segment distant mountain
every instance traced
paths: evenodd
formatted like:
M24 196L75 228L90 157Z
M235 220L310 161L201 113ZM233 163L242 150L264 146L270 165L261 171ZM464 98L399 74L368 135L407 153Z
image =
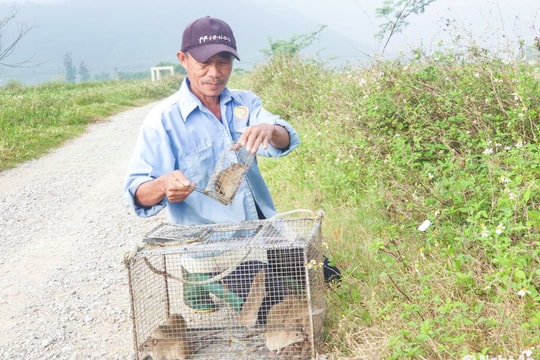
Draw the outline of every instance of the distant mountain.
M63 58L66 53L72 53L73 63L77 68L82 61L88 67L92 76L102 73L114 74L115 69L122 72L149 71L149 67L164 61L177 63L176 52L180 46L182 31L186 24L198 17L209 15L222 18L230 24L236 34L241 60L235 66L246 68L264 60L260 50L269 46L269 38L289 40L293 35L312 33L321 25L297 12L281 10L271 6L268 2L254 2L247 0L232 0L221 3L208 1L192 2L173 0L163 0L139 2L124 0L80 0L48 5L29 3L18 5L16 19L10 25L22 25L34 27L20 42L15 52L8 60L12 62L32 58L29 64L35 66L23 68L0 68L0 86L13 79L28 84L40 83L63 78L64 74ZM328 28L323 31L320 39L309 51L325 59L330 59L362 49L362 44L354 44ZM11 12L12 6L0 5L0 19Z

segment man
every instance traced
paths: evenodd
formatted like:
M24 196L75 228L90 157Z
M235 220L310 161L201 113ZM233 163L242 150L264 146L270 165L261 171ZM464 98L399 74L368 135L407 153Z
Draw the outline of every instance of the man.
M230 27L222 20L210 17L203 17L192 22L184 30L181 49L176 55L188 74L179 90L150 112L142 125L129 167L124 191L127 198L137 215L144 217L153 216L167 206L170 223L179 224L206 224L236 222L269 218L276 213L272 199L255 160L250 166L240 187L229 205L225 205L202 193L194 191L195 187L203 190L209 182L212 173L224 151L228 151L232 145L245 147L248 152L262 156L278 157L286 155L300 144L299 135L289 123L263 109L260 99L250 91L229 90L226 86L232 71L234 58L239 59L234 35ZM212 311L216 308L209 292L221 298L238 310L246 296L226 290L220 282L207 283L208 274L193 273L185 273L184 302L197 311ZM264 263L248 263L250 271L259 271ZM240 278L229 279L232 287Z
M230 205L224 205L200 192L194 192L195 187L204 189L222 153L233 145L244 146L247 151L261 156L280 157L288 154L300 144L299 135L289 123L263 109L261 100L250 91L229 90L226 86L232 71L234 58L239 59L234 35L230 27L222 20L210 17L203 17L192 22L184 30L181 49L176 55L188 74L179 90L150 112L143 123L132 157L125 186L125 195L137 214L142 217L153 216L167 206L170 222L180 224L205 224L244 221L272 217L275 213L275 208L268 188L255 161L250 167L244 180Z

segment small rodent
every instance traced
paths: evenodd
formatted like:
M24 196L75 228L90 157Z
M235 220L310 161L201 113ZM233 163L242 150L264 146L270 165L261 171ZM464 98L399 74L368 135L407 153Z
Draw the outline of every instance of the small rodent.
M193 350L192 346L187 337L187 325L185 320L180 314L171 314L167 319L166 323L158 326L153 332L152 336L145 341L140 348L152 353L153 360L182 360L187 359L192 354Z
M247 170L248 165L239 163L233 163L232 165L218 173L214 185L214 189L215 193L219 195L221 202L227 205L231 202L235 195L242 181L242 177Z

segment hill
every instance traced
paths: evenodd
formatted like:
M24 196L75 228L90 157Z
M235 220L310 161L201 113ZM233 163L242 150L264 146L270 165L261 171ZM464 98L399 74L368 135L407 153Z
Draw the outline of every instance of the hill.
M190 3L168 0L135 3L125 0L111 1L95 0L84 0L74 2L45 4L29 3L20 4L15 7L0 4L0 14L9 14L14 8L17 13L16 18L9 30L12 36L16 29L15 25L33 27L9 59L12 63L31 59L24 68L0 68L0 85L5 85L11 78L26 84L40 83L64 78L63 56L71 52L74 64L77 68L81 62L85 63L93 76L103 73L147 71L149 67L161 62L177 62L175 54L180 46L181 34L186 24L198 17L208 15L222 18L231 24L236 36L242 61L236 67L250 68L264 59L260 50L267 47L269 37L273 39L289 39L292 35L314 32L320 24L297 11L277 8L266 2L256 3L245 0L233 0L223 4L209 6L207 2ZM348 39L330 29L325 29L317 45L310 49L312 55L317 55L327 58L343 58L352 54L360 56L357 50L366 47Z

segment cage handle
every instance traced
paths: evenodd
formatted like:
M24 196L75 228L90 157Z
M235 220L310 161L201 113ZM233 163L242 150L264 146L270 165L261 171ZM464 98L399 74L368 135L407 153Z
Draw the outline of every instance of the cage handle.
M143 257L144 262L150 270L156 274L161 275L182 282L195 285L203 285L212 283L217 281L221 281L225 277L229 275L248 257L251 252L251 249L247 249L246 251L237 262L221 272L210 278L203 280L189 280L183 279L175 275L171 274L164 270L160 270L153 265L147 257Z
M292 215L300 213L308 213L312 215L314 215L318 217L323 217L324 215L324 211L322 210L317 210L317 211L306 209L294 209L292 210L287 211L279 213L278 213L271 217L270 219L281 219L286 217Z

